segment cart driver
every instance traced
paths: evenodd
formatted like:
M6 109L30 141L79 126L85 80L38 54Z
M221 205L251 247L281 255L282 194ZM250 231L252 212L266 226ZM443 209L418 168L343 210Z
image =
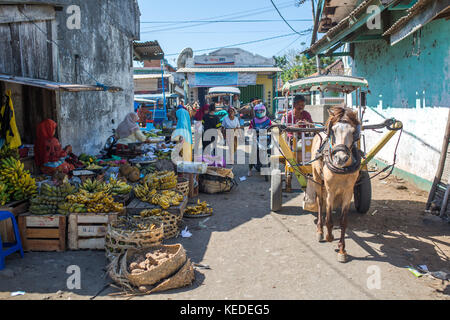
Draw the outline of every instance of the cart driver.
M292 126L301 128L314 127L313 121L310 113L305 110L305 104L306 100L303 95L296 95L293 102L294 106L293 110L289 111L282 119L282 124L288 126ZM288 133L288 137L292 142L293 135L292 133Z

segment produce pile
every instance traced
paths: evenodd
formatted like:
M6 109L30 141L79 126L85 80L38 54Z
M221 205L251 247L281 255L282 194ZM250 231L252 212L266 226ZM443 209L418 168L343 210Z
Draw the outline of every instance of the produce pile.
M120 166L128 164L127 160L120 160L106 161L106 162L101 160L98 164L102 166L116 167L120 167Z
M169 251L163 247L154 250L150 249L145 255L137 255L133 256L130 262L128 269L131 274L139 274L149 270L159 265L172 258L174 254Z
M69 212L64 212L60 210L59 206L66 201L66 197L76 192L76 187L68 183L66 183L58 187L45 184L42 185L40 194L32 198L30 202L30 212L35 215L50 215L61 214L65 215Z
M132 188L132 186L121 180L116 179L112 177L109 180L109 186L111 187L110 191L112 196L124 195L128 194L131 192Z
M12 157L1 159L0 170L0 184L4 184L3 191L0 196L6 203L10 201L19 201L28 199L38 192L35 179L33 179L28 171L24 169L24 164L18 160ZM6 185L6 193L4 189Z
M160 172L155 172L151 174L146 175L144 178L144 183L147 184L149 189L166 190L175 189L177 185L178 181L178 179L174 171L158 171Z
M9 195L8 190L6 185L2 183L0 183L0 205L3 206L9 202Z
M150 189L147 183L143 183L145 184L140 184L135 187L134 190L136 197L142 201L150 203L154 205L158 205L165 210L173 206L179 206L184 199L183 195L174 191L165 190L160 193L155 189Z
M156 171L156 167L155 164L139 165L139 164L135 166L138 167L140 169L140 173L144 175L145 176L154 173Z
M78 158L84 165L89 166L91 164L96 164L98 163L98 159L94 156L89 155L82 153Z
M140 170L136 167L134 167L128 164L124 164L126 165L121 166L119 170L121 176L127 179L128 181L135 182L139 181L140 177Z
M118 212L122 212L124 208L123 204L118 203L114 202L113 197L104 191L90 193L85 190L80 189L80 191L74 195L70 195L66 198L67 202L61 205L61 210L71 212L70 210L74 209L76 213L103 213Z
M157 226L154 219L150 220L151 219L142 219L145 217L133 216L129 216L125 217L118 217L117 221L114 225L114 227L125 231L131 231L142 230L140 231L149 230L153 230L158 227Z
M155 208L157 209L145 210L141 211L140 214L141 217L159 217L166 216L170 215L170 213L166 211L161 210L163 209Z
M86 191L90 193L95 193L104 192L108 194L111 192L112 186L112 185L106 183L98 180L96 179L86 179L83 184L80 185L80 191L82 190Z
M186 209L185 213L189 215L196 215L211 214L213 213L213 209L209 207L206 201L202 202L199 199L197 202L197 205L189 206Z
M171 160L172 150L168 151L157 150L153 153L157 156L158 160Z
M5 146L4 147L0 149L0 159L13 158L19 161L20 157L18 149L10 149L9 147Z

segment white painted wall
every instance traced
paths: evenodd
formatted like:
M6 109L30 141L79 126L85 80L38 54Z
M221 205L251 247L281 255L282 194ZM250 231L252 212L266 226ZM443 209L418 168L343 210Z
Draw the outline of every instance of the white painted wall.
M384 121L384 118L395 118L403 123L404 129L398 149L396 167L429 181L433 181L440 158L440 153L446 126L449 109L441 107L407 108L393 108L383 109L379 106L373 110L367 107L364 120L369 120L368 124L380 123ZM398 139L398 133L381 151L376 158L388 163L392 164L395 149ZM383 135L372 131L365 131L367 152L380 141ZM383 134L388 129L383 129Z

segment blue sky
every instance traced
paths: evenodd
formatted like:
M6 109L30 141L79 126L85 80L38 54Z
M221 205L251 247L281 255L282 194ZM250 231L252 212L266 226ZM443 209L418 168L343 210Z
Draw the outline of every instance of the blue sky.
M198 50L225 46L245 42L280 36L295 33L282 20L272 5L270 0L230 0L226 1L212 0L192 0L186 1L176 0L138 0L141 12L141 41L158 40L170 64L176 66L177 55L183 48L190 47L194 50L194 54L203 54L208 52ZM297 34L261 42L236 46L254 53L267 57L280 54L294 48L299 50L305 47L302 43L310 44L311 34L304 36ZM299 7L295 7L296 0L274 0L282 15L297 32L311 28L313 24L312 19L311 1L307 1ZM225 20L265 20L262 22L206 23L197 20ZM197 22L184 23L180 22L193 20ZM310 21L289 21L305 19Z

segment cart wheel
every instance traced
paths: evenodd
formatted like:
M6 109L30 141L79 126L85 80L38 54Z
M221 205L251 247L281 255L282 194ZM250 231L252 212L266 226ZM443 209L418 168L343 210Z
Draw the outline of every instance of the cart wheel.
M361 171L357 184L354 189L354 201L355 207L357 212L361 214L366 214L369 210L371 205L371 201L372 191L370 177L368 171Z
M272 171L271 182L271 210L275 212L281 210L282 206L282 178L280 169L276 169Z

